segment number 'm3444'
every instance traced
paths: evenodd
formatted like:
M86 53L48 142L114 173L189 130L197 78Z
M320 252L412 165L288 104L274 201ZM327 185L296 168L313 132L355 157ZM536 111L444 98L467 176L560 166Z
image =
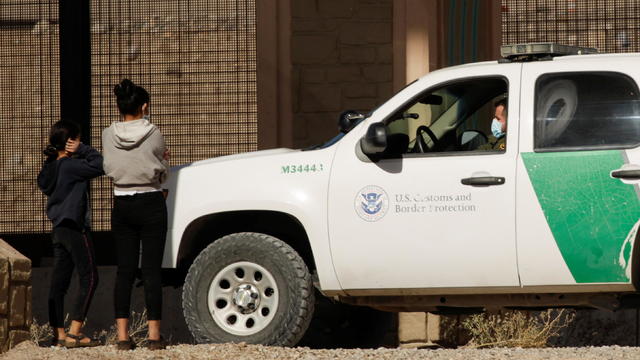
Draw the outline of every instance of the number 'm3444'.
M281 173L284 174L307 173L312 172L318 172L323 171L323 164L301 164L297 165L285 165L281 167Z

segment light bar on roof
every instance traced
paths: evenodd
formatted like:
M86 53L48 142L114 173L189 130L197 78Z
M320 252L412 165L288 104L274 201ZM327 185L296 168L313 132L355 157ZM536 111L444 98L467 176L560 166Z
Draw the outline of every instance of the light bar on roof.
M525 44L521 44L505 45L501 46L501 54L503 58L509 59L521 57L532 57L536 58L548 56L578 55L587 54L592 54L597 53L597 49L593 48L564 45L555 43L527 43Z

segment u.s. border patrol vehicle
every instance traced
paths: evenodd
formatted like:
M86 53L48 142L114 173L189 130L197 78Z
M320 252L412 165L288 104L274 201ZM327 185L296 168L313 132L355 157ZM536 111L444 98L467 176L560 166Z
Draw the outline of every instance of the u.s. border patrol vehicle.
M209 159L173 169L169 194L170 219L164 266L188 269L183 292L184 315L191 331L198 342L244 342L293 346L303 335L314 311L314 290L340 301L388 311L479 311L492 307L520 308L581 307L616 309L634 304L640 274L637 236L640 217L640 90L640 54L591 54L593 50L545 43L503 47L503 60L462 65L435 71L410 84L369 114L346 113L340 120L341 135L325 144L305 150L280 149ZM502 99L507 134L492 133L492 121Z

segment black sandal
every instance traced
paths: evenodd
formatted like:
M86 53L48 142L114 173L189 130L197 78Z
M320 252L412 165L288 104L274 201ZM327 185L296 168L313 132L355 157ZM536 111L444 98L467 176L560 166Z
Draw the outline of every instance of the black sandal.
M117 340L116 346L117 350L127 351L130 350L134 350L136 347L136 345L134 341L130 338L128 340L118 341Z
M82 342L80 341L88 337L82 334L79 335L67 334L67 338L70 338L76 340L72 342L65 340L63 345L67 348L93 347L99 346L102 344L98 341L91 338L89 342Z
M54 337L51 339L50 346L53 347L64 347L65 345L65 339L60 339L56 337Z
M145 347L150 350L162 350L166 349L167 343L165 339L161 336L158 340L154 340L148 339L146 341Z

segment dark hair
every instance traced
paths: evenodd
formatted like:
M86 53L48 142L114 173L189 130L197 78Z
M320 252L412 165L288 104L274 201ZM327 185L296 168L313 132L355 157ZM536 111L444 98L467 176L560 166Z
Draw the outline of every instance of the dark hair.
M122 115L134 115L138 114L142 105L150 102L149 93L142 87L135 84L130 79L123 79L119 84L114 87L113 91L116 96L118 109Z
M49 144L43 151L44 154L50 157L57 156L58 150L64 150L67 142L70 139L76 139L80 134L80 127L76 123L69 121L62 120L53 124L49 133Z
M503 116L507 117L508 115L508 98L505 96L501 98L494 103L494 107L497 109L499 106L503 106Z
M506 111L507 107L507 99L506 97L502 97L494 103L494 107L503 106L505 109Z

